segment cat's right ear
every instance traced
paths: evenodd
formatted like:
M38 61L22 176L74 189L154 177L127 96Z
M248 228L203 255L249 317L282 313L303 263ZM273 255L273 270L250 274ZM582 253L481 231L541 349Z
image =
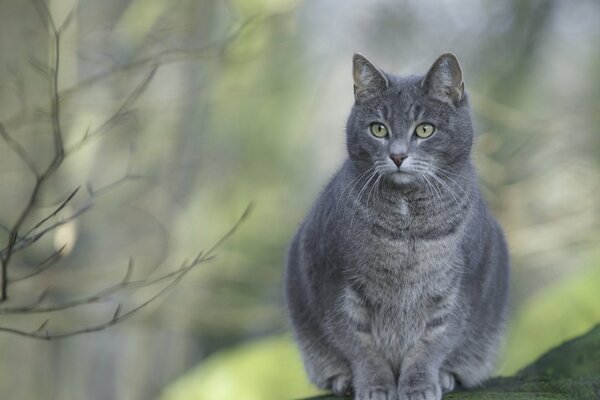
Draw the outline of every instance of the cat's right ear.
M422 86L430 96L442 101L458 106L464 97L464 86L462 70L455 54L449 52L441 55L432 65L422 82Z
M363 55L356 52L353 57L353 74L355 99L358 104L378 95L388 87L388 80L383 72L378 68Z

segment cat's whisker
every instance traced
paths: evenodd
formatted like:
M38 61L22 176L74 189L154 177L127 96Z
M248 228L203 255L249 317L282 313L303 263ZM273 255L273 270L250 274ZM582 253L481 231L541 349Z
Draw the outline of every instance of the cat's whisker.
M462 197L465 198L468 203L469 207L473 204L472 203L469 195L467 191L460 184L450 177L445 174L449 172L441 168L432 165L431 167L438 173L442 174L443 176L455 185L454 188L456 188L460 190L463 196ZM439 179L442 182L450 189L450 186L448 182L444 182L443 180ZM457 193L452 190L457 197L460 197Z
M464 177L460 174L455 173L442 168L437 166L432 163L426 162L421 160L418 160L414 161L415 165L426 168L433 168L438 170L442 170L449 175L459 178L460 178Z
M448 191L458 206L460 203L459 199L462 197L467 199L466 200L471 207L471 201L467 191L463 188L461 184L448 175L452 173L440 167L417 160L415 164L420 170L428 175L437 182L447 191ZM456 189L460 191L461 197L456 191Z
M447 191L451 196L458 207L460 207L461 204L457 194L450 188L448 184L447 184L442 180L434 174L428 171L426 173L433 179L437 181L441 186L442 189L446 189Z
M462 186L452 178L449 174L453 174L452 173L442 168L432 165L428 166L433 169L437 172L441 174L446 178L456 185L456 187L463 191L463 193L467 193L466 192Z
M443 202L440 194L435 187L429 180L425 174L424 173L420 173L420 175L435 192L437 195L441 203Z
M352 214L351 216L350 227L352 227L355 215L356 215L357 209L359 207L361 198L363 193L368 186L372 179L379 173L376 169L369 177L363 185L360 190L356 199L355 200L355 204L353 208Z
M363 185L360 190L356 199L355 209L358 204L360 204L360 200L364 191L366 190L370 182L378 173L379 172L375 170L369 177Z
M383 176L383 174L379 174L379 175L368 194L366 203L368 209L370 197L374 190L376 191L376 188L378 188L378 184L379 184L381 179Z
M336 203L336 208L335 206L336 211L338 210L341 200L344 198L345 194L348 194L347 198L346 196L346 201L350 198L349 194L352 193L352 188L356 186L364 178L371 172L376 168L376 166L372 166L366 170L361 173L356 177L349 182L343 190L338 199ZM349 191L347 190L350 189Z

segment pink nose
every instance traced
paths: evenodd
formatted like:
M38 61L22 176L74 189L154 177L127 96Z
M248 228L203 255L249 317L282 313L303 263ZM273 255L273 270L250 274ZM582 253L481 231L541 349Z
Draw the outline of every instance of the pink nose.
M389 157L395 164L398 168L402 164L403 160L407 158L407 155L405 154L391 154Z

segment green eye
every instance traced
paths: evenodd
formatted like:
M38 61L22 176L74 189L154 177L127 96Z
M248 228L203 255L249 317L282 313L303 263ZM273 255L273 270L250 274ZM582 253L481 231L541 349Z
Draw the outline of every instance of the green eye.
M372 123L370 126L370 130L371 132L375 137L382 138L388 135L388 131L384 124L378 123Z
M435 129L435 128L432 124L426 123L420 123L415 129L415 133L418 137L422 138L426 138L430 136L434 133Z

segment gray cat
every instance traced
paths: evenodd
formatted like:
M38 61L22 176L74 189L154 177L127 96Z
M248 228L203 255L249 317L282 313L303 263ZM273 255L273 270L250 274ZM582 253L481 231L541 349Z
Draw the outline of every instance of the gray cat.
M295 236L289 250L286 273L286 296L294 333L301 350L307 372L313 383L338 395L353 393L357 400L436 400L459 384L469 387L479 384L493 372L507 311L509 283L509 257L501 229L484 202L470 158L473 136L469 106L458 61L452 53L440 55L425 76L399 77L383 72L359 53L353 59L355 102L347 123L347 160L321 194Z

